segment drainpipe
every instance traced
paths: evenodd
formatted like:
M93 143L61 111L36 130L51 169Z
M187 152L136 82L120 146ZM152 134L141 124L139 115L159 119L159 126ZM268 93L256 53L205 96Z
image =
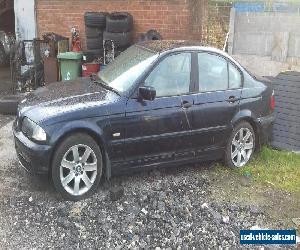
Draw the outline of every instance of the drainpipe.
M37 15L37 1L39 0L34 0L34 8L35 22L35 37L37 38L39 33L38 30Z

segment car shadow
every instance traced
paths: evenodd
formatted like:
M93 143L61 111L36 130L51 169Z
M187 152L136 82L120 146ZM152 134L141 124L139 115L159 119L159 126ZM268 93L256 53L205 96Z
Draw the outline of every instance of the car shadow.
M97 191L98 195L107 191L114 187L118 186L122 187L126 183L130 182L134 179L138 181L142 181L144 179L148 179L154 182L159 180L163 178L167 179L171 176L184 175L186 174L188 176L192 171L192 173L196 172L200 174L204 171L210 171L213 167L216 162L210 161L212 162L202 162L201 164L197 163L181 165L164 167L138 168L125 173L121 173L112 177L109 182L103 180ZM63 197L55 190L51 177L47 175L33 175L27 172L23 169L19 169L17 174L19 179L17 189L25 196L32 195L39 198L43 200L49 200L64 201Z

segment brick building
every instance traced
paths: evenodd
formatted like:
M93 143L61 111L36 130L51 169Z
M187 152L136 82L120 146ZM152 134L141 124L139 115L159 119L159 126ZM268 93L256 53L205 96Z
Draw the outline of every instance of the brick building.
M14 18L14 6L13 1L5 0L0 0L0 30L7 32L14 32L15 25Z
M160 32L164 39L197 40L201 40L201 35L202 31L201 20L205 9L205 5L206 0L62 0L36 0L36 13L37 35L40 36L46 32L54 32L65 36L70 37L70 30L73 26L79 29L83 41L84 43L84 13L88 11L101 11L108 12L123 11L130 12L134 18L135 38L138 34L147 32L150 29L155 29Z

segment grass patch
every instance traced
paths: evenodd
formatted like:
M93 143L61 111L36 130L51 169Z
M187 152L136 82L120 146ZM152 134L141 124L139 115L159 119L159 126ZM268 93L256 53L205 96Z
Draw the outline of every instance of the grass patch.
M289 152L273 150L273 149L267 147L263 147L261 152L257 155L254 158L248 165L240 169L235 170L242 174L242 175L251 176L256 180L266 183L270 184L276 188L285 190L291 192L300 192L300 154Z

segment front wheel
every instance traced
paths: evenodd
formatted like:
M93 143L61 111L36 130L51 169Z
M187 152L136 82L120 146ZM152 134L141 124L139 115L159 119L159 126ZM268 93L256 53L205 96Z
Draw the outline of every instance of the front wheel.
M251 125L247 122L241 122L234 128L226 147L225 158L225 162L227 166L240 168L244 166L250 161L255 149L255 134L253 129Z
M61 143L56 150L54 156L52 168L52 177L55 188L67 199L77 201L86 198L94 193L99 184L102 174L103 164L101 152L96 142L88 135L79 133L70 136Z

